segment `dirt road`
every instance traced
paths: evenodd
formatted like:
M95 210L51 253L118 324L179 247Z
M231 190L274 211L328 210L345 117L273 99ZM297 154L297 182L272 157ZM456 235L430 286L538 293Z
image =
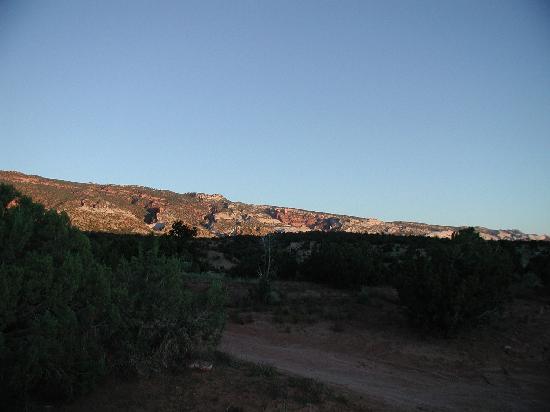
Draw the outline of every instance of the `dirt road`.
M314 378L326 383L340 385L363 395L377 404L387 405L388 410L442 411L446 410L467 411L538 411L549 410L550 400L550 387L548 377L543 373L517 369L512 371L499 367L459 367L461 362L443 350L439 354L437 347L422 348L417 345L413 348L403 343L398 347L389 340L356 331L337 333L331 331L328 325L315 325L303 327L296 333L285 333L264 319L245 325L229 324L222 340L221 350L244 360L272 365L279 370L306 377Z

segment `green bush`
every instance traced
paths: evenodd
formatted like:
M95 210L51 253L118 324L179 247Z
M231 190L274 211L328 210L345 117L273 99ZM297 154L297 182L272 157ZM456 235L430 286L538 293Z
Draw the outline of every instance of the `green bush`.
M115 271L113 282L115 303L121 314L116 327L116 335L112 337L113 347L118 350L117 358L126 367L139 370L165 368L175 365L191 352L212 350L218 343L225 321L224 307L225 296L219 281L214 282L205 294L194 293L184 286L182 275L182 262L175 258L169 258L158 255L158 249L153 249L128 261L123 261Z
M339 288L355 288L365 285L374 285L386 282L385 269L380 252L368 242L344 243L329 241L321 241L306 260L302 264L300 270L306 280L323 283Z
M67 216L50 211L20 195L10 187L0 184L0 362L0 389L6 397L24 394L28 392L43 393L51 397L65 397L88 388L106 371L105 353L102 347L102 338L109 320L114 311L110 299L109 270L95 263L87 237L69 225Z
M398 289L401 302L407 307L409 316L414 325L436 333L450 334L463 327L473 325L499 311L509 296L509 290L512 277L512 265L508 256L496 243L483 240L471 229L465 229L455 234L448 244L421 252L404 262L402 279Z
M528 270L534 274L541 282L545 286L550 289L550 250L545 250L532 258L530 264L529 262Z
M171 366L191 352L211 350L218 341L224 324L224 293L219 283L214 283L205 293L192 293L184 284L181 275L186 262L178 257L166 257L159 254L158 240L152 239L139 243L136 254L130 251L130 258L105 253L100 264L93 251L108 251L102 246L92 245L87 236L71 226L66 215L47 210L5 185L0 185L0 395L2 400L20 400L29 396L53 399L70 397L88 390L106 373L114 369L130 370Z

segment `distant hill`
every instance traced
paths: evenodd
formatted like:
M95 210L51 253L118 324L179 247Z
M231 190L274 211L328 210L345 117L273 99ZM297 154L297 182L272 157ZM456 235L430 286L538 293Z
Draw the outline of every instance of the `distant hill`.
M444 226L410 222L384 222L374 218L365 218L267 205L254 205L231 201L218 194L189 193L181 194L134 185L128 186L105 184L79 183L50 179L16 172L0 171L0 182L11 184L24 194L43 204L47 207L66 212L74 225L84 230L123 233L162 233L168 230L173 222L179 220L190 226L196 226L200 237L210 237L240 235L263 235L276 232L339 231L357 233L375 233L401 235L414 235L447 238L459 227ZM478 227L478 231L484 238L494 240L550 240L550 236L525 234L517 230L494 230Z

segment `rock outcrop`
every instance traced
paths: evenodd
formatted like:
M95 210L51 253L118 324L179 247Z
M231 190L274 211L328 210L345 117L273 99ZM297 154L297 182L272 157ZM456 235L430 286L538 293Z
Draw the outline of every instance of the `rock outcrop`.
M372 233L402 235L414 235L444 238L450 237L457 227L408 222L385 222L372 218L363 218L275 206L253 205L230 201L220 194L187 193L183 194L137 186L104 185L89 183L76 183L27 175L21 173L0 171L0 182L11 184L24 194L43 204L47 207L66 212L75 226L88 231L105 231L123 233L163 233L170 229L172 223L178 220L198 229L198 236L207 237L317 231L338 231L356 233ZM482 237L492 240L550 240L550 236L525 234L517 230L494 230L478 227L478 231Z

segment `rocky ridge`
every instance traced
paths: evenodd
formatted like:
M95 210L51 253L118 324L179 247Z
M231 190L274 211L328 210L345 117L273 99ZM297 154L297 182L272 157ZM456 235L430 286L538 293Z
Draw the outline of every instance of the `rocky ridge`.
M365 218L266 205L253 205L231 201L219 194L189 193L182 194L132 185L127 186L107 184L79 183L51 179L9 171L0 171L0 182L11 184L24 194L52 209L66 212L74 225L83 230L122 233L165 233L174 221L181 220L187 225L197 227L199 237L215 237L239 235L264 235L270 233L304 232L311 231L337 231L355 233L374 233L398 235L413 235L448 238L458 227L399 221L386 222L373 218ZM478 227L478 232L487 240L550 240L550 236L525 234L517 230L494 230Z

